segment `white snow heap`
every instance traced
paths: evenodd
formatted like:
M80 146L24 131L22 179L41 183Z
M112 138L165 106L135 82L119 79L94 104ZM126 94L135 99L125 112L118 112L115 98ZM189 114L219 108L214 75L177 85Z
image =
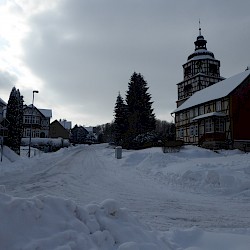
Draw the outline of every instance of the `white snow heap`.
M27 250L40 249L53 250L58 249L62 250L66 249L85 250L94 249L106 250L117 249L121 250L130 249L166 250L169 249L166 243L160 237L160 235L140 224L137 219L130 215L126 209L119 208L114 200L106 200L100 204L90 204L85 207L78 206L72 201L54 197L42 195L27 199L21 198L16 198L0 193L0 212L1 222L0 233L1 249L7 249L16 250L23 249ZM133 245L133 249L127 247Z
M7 151L0 166L0 249L7 250L114 250L189 250L193 249L200 250L220 249L235 250L249 250L250 242L250 212L249 208L250 194L250 154L246 154L238 150L221 150L216 152L193 146L185 146L177 153L163 154L160 148L151 148L143 150L124 150L122 159L118 161L114 158L114 151L105 144L88 146L84 145L66 148L51 154L45 154L31 158L21 158L13 162L6 161ZM73 197L78 203L58 197ZM54 197L41 195L41 193L55 195ZM12 195L18 196L34 198L16 198ZM121 208L119 204L130 209ZM95 199L99 202L88 202ZM117 202L109 197L119 200Z

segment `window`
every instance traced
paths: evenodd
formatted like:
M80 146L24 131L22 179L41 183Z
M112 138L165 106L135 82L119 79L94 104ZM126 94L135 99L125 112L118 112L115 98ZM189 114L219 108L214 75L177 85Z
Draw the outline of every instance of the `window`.
M190 84L186 85L184 87L184 93L185 97L192 95L192 85Z
M198 108L197 106L194 110L194 115L195 117L199 115L198 112Z
M195 125L194 128L194 136L198 136L198 125Z
M40 124L40 117L38 117L32 116L32 124ZM31 116L24 116L24 124L30 124L31 122Z
M183 119L183 113L180 113L180 121L184 120Z
M212 75L218 74L217 73L217 65L215 64L209 64L209 70L211 74Z
M188 66L184 71L184 73L185 77L189 76L191 73L191 66Z
M42 120L41 125L44 126L48 126L49 123L48 120Z
M40 117L34 117L33 122L35 124L40 124Z
M216 111L221 111L222 107L221 109L221 101L217 101L216 104Z
M190 118L193 118L194 116L194 110L192 109L190 109L189 114L190 114Z
M40 132L41 131L37 130L35 132L35 137L39 138L40 136Z
M24 124L30 124L30 116L25 116L24 119Z
M190 137L193 136L194 136L194 126L192 124L190 127Z
M29 137L30 135L30 130L31 129L27 128L24 130L24 137Z
M206 118L205 125L205 131L206 133L213 132L214 131L213 126L213 122L211 118L207 119Z
M204 114L204 106L200 106L199 110L199 114L202 115Z
M179 138L183 138L184 136L184 129L182 128L180 128L178 132L179 132Z
M225 130L224 119L220 118L218 118L217 120L216 118L215 125L215 131L218 132L224 132Z
M206 105L208 106L205 106L205 113L210 113L211 111L210 105Z
M190 137L193 136L198 136L198 125L191 125L190 128Z

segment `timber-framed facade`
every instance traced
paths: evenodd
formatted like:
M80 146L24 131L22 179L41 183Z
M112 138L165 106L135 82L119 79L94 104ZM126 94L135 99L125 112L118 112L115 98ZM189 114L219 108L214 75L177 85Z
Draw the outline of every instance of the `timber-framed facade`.
M201 90L214 84L224 79L224 78L220 76L220 61L215 58L212 52L207 50L206 44L207 42L201 34L201 29L199 29L199 35L194 43L195 45L195 52L188 56L187 61L183 66L183 81L177 84L178 91L178 95L177 106L178 107L182 104L191 96L196 92Z
M195 44L195 52L188 57L188 61L183 66L184 72L184 80L177 84L178 92L177 109L172 112L175 114L176 136L176 140L182 140L187 144L191 144L198 145L209 148L238 148L246 150L250 150L250 86L250 69L227 79L220 76L220 62L215 59L212 52L207 51L206 46L206 42L199 29L199 35Z
M199 145L208 148L237 148L245 150L250 150L250 97L250 69L197 92L173 112L175 115L176 133L176 137L178 140L182 140L187 144Z

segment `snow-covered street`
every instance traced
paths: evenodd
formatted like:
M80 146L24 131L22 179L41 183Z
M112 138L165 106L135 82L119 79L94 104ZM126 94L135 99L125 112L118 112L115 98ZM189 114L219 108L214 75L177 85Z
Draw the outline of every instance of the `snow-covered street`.
M114 149L103 143L103 145L80 146L63 149L55 153L45 154L28 159L21 159L10 163L6 158L1 164L0 185L5 186L6 194L16 197L28 198L39 195L50 195L72 200L76 204L82 207L91 203L100 203L108 199L114 199L120 207L124 207L142 223L157 231L189 230L194 227L207 231L221 233L231 233L243 235L250 238L250 154L244 154L239 151L222 151L218 153L190 146L185 147L178 153L163 154L160 148L132 151L123 150L123 159L115 159Z

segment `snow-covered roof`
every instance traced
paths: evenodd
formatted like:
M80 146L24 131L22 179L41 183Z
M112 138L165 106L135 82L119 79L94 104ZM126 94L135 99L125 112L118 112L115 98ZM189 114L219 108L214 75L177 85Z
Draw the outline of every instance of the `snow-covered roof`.
M215 57L214 59L214 54L210 51L209 51L205 48L197 48L192 54L188 56L188 61L202 59L213 59L214 61Z
M192 119L193 121L201 119L208 117L217 116L217 117L221 117L226 116L226 114L221 112L209 112L211 113L207 113L196 117Z
M202 55L196 54L198 55L196 55L187 61L197 60L210 59L214 59L214 57L208 54Z
M243 72L226 79L215 84L202 90L196 92L186 101L180 106L171 113L175 113L203 103L205 103L209 101L218 99L226 96L229 94L247 78L250 74L250 70L247 70Z
M37 109L46 117L47 117L51 118L52 116L52 110L50 109Z
M52 116L52 110L50 109L41 109L37 108L44 116L48 118L51 118ZM32 108L32 104L28 105L26 105L27 107ZM36 108L35 106L34 104L34 108Z

